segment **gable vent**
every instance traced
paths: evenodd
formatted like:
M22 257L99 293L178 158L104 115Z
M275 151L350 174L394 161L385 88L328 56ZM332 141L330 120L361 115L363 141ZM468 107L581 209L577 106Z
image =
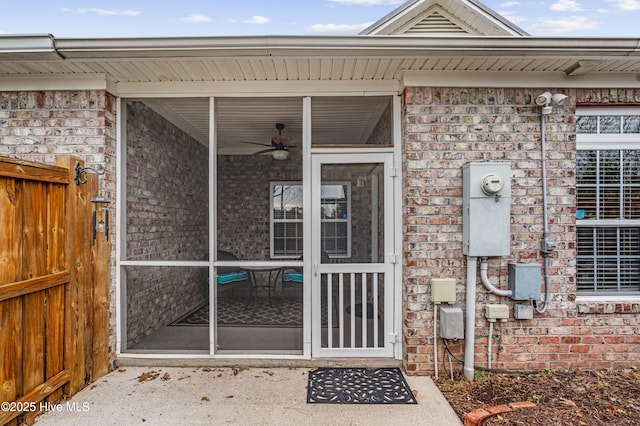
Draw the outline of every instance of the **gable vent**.
M467 31L438 12L434 12L405 31L405 34L468 34L468 31Z

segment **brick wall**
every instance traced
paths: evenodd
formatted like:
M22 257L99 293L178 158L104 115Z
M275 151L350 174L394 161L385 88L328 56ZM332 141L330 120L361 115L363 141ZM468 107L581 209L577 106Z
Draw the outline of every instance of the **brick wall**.
M430 295L430 279L442 277L457 277L457 306L464 308L465 294L466 260L462 253L462 165L472 161L510 161L512 169L511 256L489 259L489 277L497 287L507 288L507 263L543 263L541 248L543 226L540 141L541 137L540 108L533 105L533 97L545 90L460 88L409 88L404 91L403 138L403 172L404 298L403 311L405 358L406 369L415 374L430 374L434 370L433 347L433 306ZM575 279L575 105L579 103L639 103L639 90L556 90L551 92L564 92L571 97L568 106L554 109L547 122L546 132L549 226L551 237L558 247L549 260L551 300L545 314L535 314L533 320L511 320L497 325L494 331L492 367L513 370L533 370L545 368L620 368L640 363L640 322L637 304L621 304L577 302ZM484 306L488 303L507 303L512 309L514 302L488 293L478 278L476 309L476 328L475 363L479 366L487 366L488 323L484 318ZM452 344L452 352L462 360L464 341ZM446 359L440 343L440 362Z
M415 374L430 374L433 370L432 333L433 306L430 301L430 279L436 277L457 277L458 306L464 307L466 265L461 246L461 169L466 162L488 160L511 161L513 175L511 252L510 257L490 260L490 276L495 285L504 288L507 280L506 265L510 262L542 262L540 247L543 226L542 217L539 108L532 105L532 97L544 90L455 88L409 88L404 92L403 137L403 245L404 257L403 274L404 296L403 308L405 361L408 370ZM640 304L632 302L589 302L577 298L575 287L575 245L574 106L578 104L640 105L640 89L568 90L556 89L571 96L569 106L553 110L547 126L549 213L552 238L559 247L550 260L552 301L546 313L528 321L513 320L497 326L495 331L493 367L519 369L556 368L617 368L640 364ZM100 192L115 201L115 102L111 95L103 91L0 92L0 154L52 164L57 155L79 155L89 166L104 165L108 172L100 180ZM491 295L478 283L476 365L486 365L488 325L483 316L484 305L489 302L514 304L509 300ZM163 125L157 130L158 123L147 110L148 119L138 133L149 150L152 145L149 136L151 129L180 138L175 130ZM244 167L249 171L262 168L259 164L247 166L246 159L229 158L220 163L220 167ZM111 353L115 348L115 285L113 281L111 293ZM270 180L299 180L297 172L281 168ZM268 239L246 250L260 257L268 252ZM221 183L221 194L237 185L248 186L248 180ZM178 251L170 252L172 258L191 257L178 243ZM158 282L156 271L149 270L139 278ZM175 151L176 159L205 155L195 151L183 156ZM461 358L463 346L462 341L451 348ZM232 245L239 240L224 237L221 230L220 240ZM206 255L199 241L196 256ZM138 302L135 313L143 311L146 305ZM127 254L152 256L145 251ZM263 211L269 221L267 203Z
M127 142L127 260L208 260L208 149L140 102L128 102L127 107ZM206 268L184 267L129 267L127 271L127 346L131 347L147 335L207 301Z
M218 248L232 253L244 260L269 260L270 247L269 236L270 181L285 181L300 182L302 178L301 171L301 158L292 154L288 160L284 161L273 160L270 155L232 155L218 156L217 161L218 203L217 208L218 222L217 226Z
M54 164L56 157L62 155L74 155L84 160L86 166L93 167L100 165L105 166L106 172L99 180L100 193L113 201L115 200L115 155L116 151L115 98L110 94L101 90L70 90L68 91L16 91L0 92L0 155L8 156L41 163ZM115 309L115 262L112 258L111 266L110 315L109 323L110 331L109 343L111 364L115 359L116 322ZM112 226L109 240L113 246L115 239L115 230ZM114 202L108 208L113 215Z

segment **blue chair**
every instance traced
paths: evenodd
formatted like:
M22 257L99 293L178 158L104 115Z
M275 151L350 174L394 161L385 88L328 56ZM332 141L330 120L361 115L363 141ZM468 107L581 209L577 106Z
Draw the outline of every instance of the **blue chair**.
M298 287L304 282L304 277L302 268L297 268L291 267L289 268L284 268L282 272L282 278L281 294L283 294L285 286L294 286ZM321 251L321 259L322 263L330 263L331 259L325 251ZM301 257L297 260L302 260L303 258Z
M225 289L230 288L232 293L231 295L233 298L236 288L242 283L250 285L250 280L249 273L241 268L233 266L222 266L217 268L217 284L220 289ZM217 260L239 260L237 256L225 251L218 251L217 256ZM210 277L207 278L207 283L210 284Z
M304 276L301 269L293 268L287 268L282 271L281 280L281 297L284 293L285 287L292 287L300 288L304 280Z

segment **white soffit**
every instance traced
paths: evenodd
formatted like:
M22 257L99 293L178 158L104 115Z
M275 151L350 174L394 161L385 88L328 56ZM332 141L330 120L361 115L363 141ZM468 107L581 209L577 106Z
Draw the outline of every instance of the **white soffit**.
M640 83L640 75L636 73L594 73L575 76L571 76L559 71L554 73L544 72L513 72L507 73L486 71L482 72L452 71L443 72L439 71L432 72L408 71L403 74L402 87L476 87L509 88L530 88L551 87L574 88L637 88Z

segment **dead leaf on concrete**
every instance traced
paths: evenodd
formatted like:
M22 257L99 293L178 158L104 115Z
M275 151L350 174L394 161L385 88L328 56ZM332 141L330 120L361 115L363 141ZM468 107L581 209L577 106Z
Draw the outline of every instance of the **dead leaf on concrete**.
M229 399L235 397L233 395L229 395L225 397L225 398Z
M412 389L412 394L415 396L413 397L417 397L419 392L418 390Z
M161 378L162 381L167 381L171 379L170 375L168 374L170 373L165 373Z
M273 371L267 370L269 371L263 371L263 373L270 375L268 376L273 376L275 373Z
M139 382L143 382L150 381L156 379L159 375L160 374L154 371L150 371L148 372L144 372L139 376L137 378Z
M201 401L210 401L210 400L207 396L203 396L201 399Z

